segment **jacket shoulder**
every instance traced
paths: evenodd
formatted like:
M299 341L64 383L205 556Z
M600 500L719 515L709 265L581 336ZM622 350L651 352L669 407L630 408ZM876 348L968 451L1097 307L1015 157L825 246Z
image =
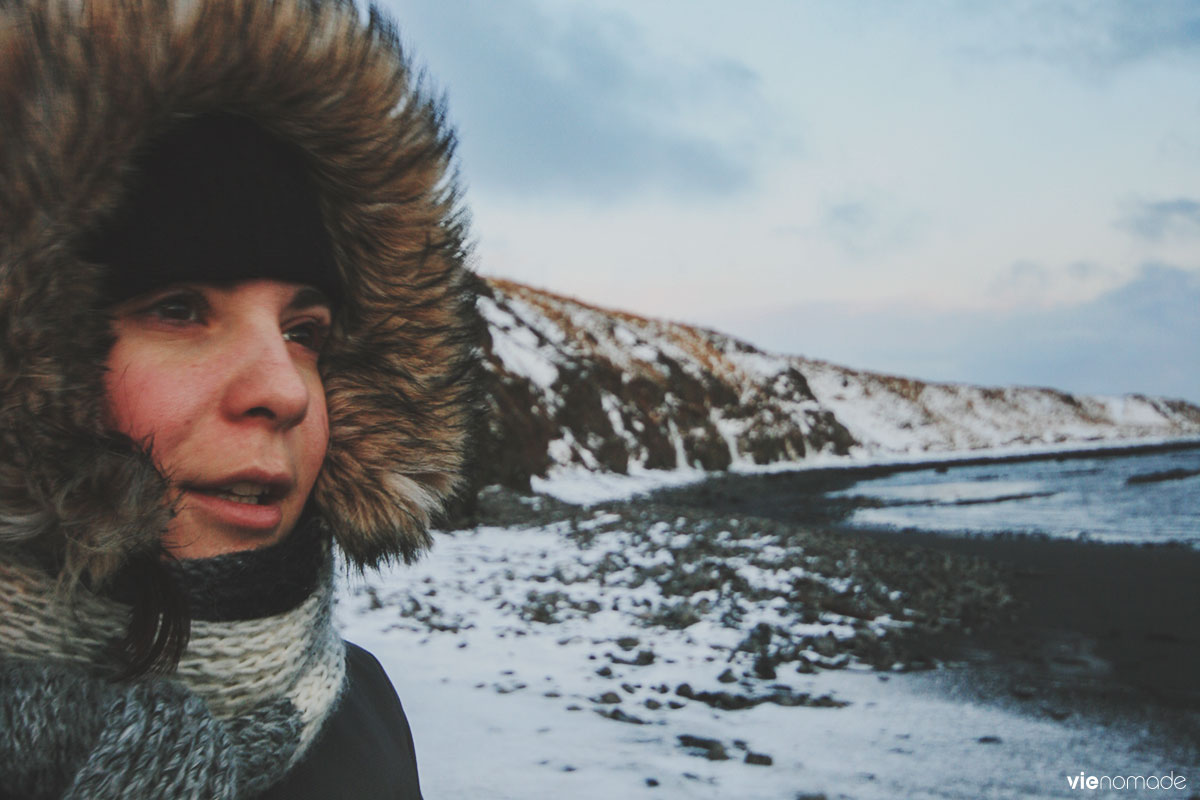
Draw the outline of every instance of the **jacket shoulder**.
M397 800L421 800L413 737L400 700L383 667L372 654L354 644L346 643L347 687L339 705L302 761L262 797L301 800L305 798L393 798Z

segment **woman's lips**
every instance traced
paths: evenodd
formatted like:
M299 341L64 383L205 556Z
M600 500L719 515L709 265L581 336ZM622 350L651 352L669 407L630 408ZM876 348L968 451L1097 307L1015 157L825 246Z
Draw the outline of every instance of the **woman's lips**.
M246 502L230 499L229 493L192 487L183 487L183 506L190 510L196 511L224 525L252 531L267 532L276 528L282 521L282 509L279 497L270 493L259 497L256 502Z

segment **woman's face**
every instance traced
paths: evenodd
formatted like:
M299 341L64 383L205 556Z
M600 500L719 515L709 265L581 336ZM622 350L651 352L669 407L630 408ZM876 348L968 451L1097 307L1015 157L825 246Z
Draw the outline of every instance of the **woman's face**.
M321 467L328 443L328 421L323 387L317 367L319 349L330 327L331 314L327 299L310 287L271 280L253 280L230 285L178 284L125 301L113 309L116 341L108 357L106 385L108 408L115 428L149 447L156 464L170 480L177 510L163 541L179 558L197 558L267 546L287 536L297 523Z

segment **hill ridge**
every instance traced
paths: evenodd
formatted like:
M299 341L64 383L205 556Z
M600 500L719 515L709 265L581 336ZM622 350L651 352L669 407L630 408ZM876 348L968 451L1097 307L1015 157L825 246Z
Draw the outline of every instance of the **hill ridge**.
M805 356L772 354L717 330L600 307L578 299L500 278L483 278L478 306L487 328L484 346L488 415L481 441L481 484L498 483L527 490L531 479L568 466L622 474L637 470L690 468L712 471L757 465L848 459L952 454L987 448L1085 444L1152 437L1171 438L1200 434L1200 408L1183 401L1139 395L1090 396L1037 387L988 387L921 380L860 370Z

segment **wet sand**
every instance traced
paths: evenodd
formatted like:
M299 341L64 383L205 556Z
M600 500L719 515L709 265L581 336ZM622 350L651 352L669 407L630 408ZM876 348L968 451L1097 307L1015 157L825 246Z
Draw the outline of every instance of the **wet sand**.
M1090 658L1107 662L1113 680L1163 705L1200 711L1200 552L1184 546L1144 546L1086 543L1026 537L956 537L914 531L860 534L870 537L905 537L905 541L953 553L978 557L1003 565L1018 606L1014 621L976 635L977 644L1035 664L1042 663L1049 675L1078 673L1079 679L1105 677L1105 664L1091 664ZM1078 642L1079 652L1045 653L1048 639Z
M976 693L1008 702L1026 702L1056 717L1082 713L1143 721L1168 733L1182 744L1200 749L1200 550L1180 545L1124 545L1062 540L1039 536L962 536L916 530L884 531L853 528L843 523L855 506L853 497L831 501L823 493L847 488L859 480L886 474L895 468L870 468L859 470L818 470L770 475L731 475L655 494L656 500L709 508L724 514L745 514L834 529L849 537L906 544L987 560L1001 567L1016 603L1012 621L927 642L933 657L969 664Z

